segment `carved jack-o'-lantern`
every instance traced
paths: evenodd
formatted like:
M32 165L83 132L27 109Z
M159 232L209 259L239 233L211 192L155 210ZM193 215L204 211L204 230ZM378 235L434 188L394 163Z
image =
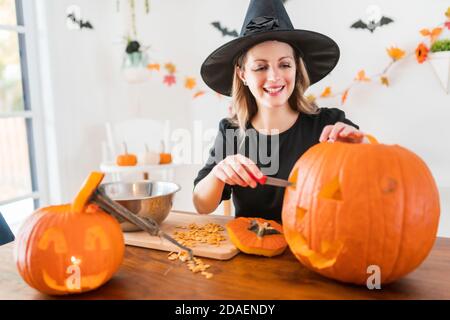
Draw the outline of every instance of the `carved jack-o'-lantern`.
M417 155L398 145L390 146L376 143L372 138L372 144L354 144L338 142L317 144L308 150L296 163L289 178L296 186L286 188L283 204L282 217L284 235L291 249L300 262L308 268L333 279L356 284L366 284L370 274L371 266L377 266L380 272L379 279L381 283L391 282L407 274L419 266L429 253L436 238L440 211L437 187L427 166Z
M93 204L85 205L88 199L84 191L79 193L73 204L46 207L37 210L24 222L17 236L15 255L17 268L24 280L32 287L44 293L56 295L85 292L97 288L110 279L122 263L124 254L124 239L119 223L112 217ZM103 176L102 174L97 177L98 184Z

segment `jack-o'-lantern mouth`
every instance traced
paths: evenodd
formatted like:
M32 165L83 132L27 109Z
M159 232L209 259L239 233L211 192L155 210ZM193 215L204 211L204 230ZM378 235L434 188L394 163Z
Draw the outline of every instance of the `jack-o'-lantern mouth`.
M45 231L38 243L38 248L44 252L51 252L56 255L62 257L66 256L68 261L66 267L50 270L47 268L42 268L42 279L49 288L61 293L74 293L81 292L93 289L99 286L106 281L109 274L108 270L97 270L89 268L89 274L84 274L83 269L83 262L84 256L81 252L77 254L70 255L71 249L65 235L63 230L55 227L51 227ZM105 232L100 226L92 226L86 230L83 244L82 246L85 253L91 255L96 252L106 252L111 248Z
M314 250L310 247L306 238L303 233L305 218L307 210L297 206L296 216L297 222L296 224L297 232L291 235L292 239L289 244L292 251L296 256L306 259L314 268L321 269L332 267L336 262L344 246L343 242L338 240L332 241L321 240L319 250Z
M65 274L64 277L67 277L64 282L64 284L61 284L51 276L47 270L43 269L42 272L43 279L46 285L50 288L59 292L75 293L90 290L95 288L101 285L106 279L108 275L108 271L106 270L98 274L91 275L87 276L81 274L81 271L76 271L69 265L66 270L73 272L72 274Z

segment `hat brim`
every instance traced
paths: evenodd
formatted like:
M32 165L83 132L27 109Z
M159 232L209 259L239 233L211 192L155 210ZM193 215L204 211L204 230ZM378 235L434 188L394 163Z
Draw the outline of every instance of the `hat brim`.
M241 54L248 49L261 42L271 40L276 40L288 43L298 50L304 61L310 80L311 84L316 83L330 73L336 65L339 59L340 53L338 45L330 38L322 34L313 31L294 29L296 30L276 30L260 33L253 34L235 39L223 45L210 54L202 64L200 72L205 83L213 90L223 95L230 96L231 92L234 70L234 60Z

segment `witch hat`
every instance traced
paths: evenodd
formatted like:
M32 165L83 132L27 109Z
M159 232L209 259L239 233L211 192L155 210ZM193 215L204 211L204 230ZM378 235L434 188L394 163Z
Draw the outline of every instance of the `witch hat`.
M336 66L340 54L338 45L330 38L322 34L307 30L294 29L289 17L281 0L251 0L247 12L239 37L223 45L210 54L202 64L200 73L205 83L212 89L221 94L231 96L235 60L244 52L259 43L270 40L275 40L288 43L296 50L303 59L310 79L311 84L316 83L327 75Z

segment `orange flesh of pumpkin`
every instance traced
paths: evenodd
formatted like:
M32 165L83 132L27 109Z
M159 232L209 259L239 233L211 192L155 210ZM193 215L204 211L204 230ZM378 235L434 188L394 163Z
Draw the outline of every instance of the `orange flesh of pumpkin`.
M72 203L71 208L73 212L82 212L87 204L91 196L103 179L105 173L97 172L91 172L89 176L85 181L82 187L79 191Z
M260 255L270 257L283 253L287 246L287 243L282 232L282 226L274 221L257 218L248 218L240 217L228 222L226 228L231 241L238 248L243 252L250 254ZM250 224L253 219L260 223L269 222L271 226L282 234L275 234L265 235L262 237L258 237L255 232L249 230Z

